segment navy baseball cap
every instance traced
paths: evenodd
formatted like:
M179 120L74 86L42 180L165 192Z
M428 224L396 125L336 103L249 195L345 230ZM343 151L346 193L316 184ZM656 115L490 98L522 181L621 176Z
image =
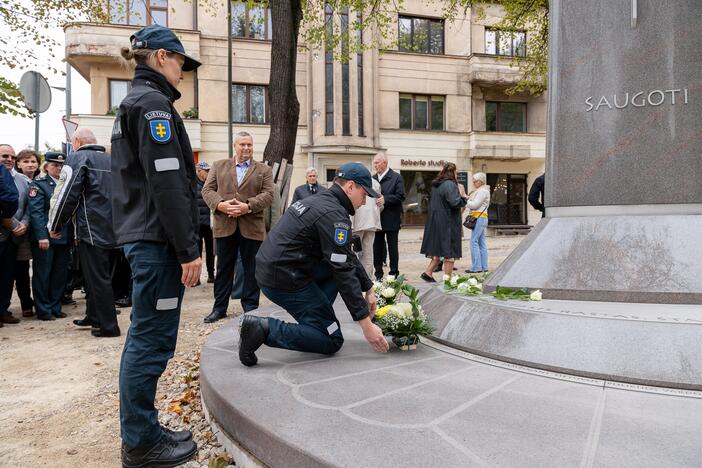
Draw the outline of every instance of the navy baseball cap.
M379 196L377 192L372 187L372 180L370 172L366 167L359 163L353 162L344 164L338 169L336 176L347 180L351 180L362 186L369 196L375 198Z
M192 71L198 68L202 64L185 53L185 50L181 42L172 30L166 27L155 24L143 28L135 33L130 38L132 49L163 49L183 56L185 60L182 71Z
M65 162L65 154L64 154L60 152L48 151L44 154L44 158L46 162L50 162L64 164Z

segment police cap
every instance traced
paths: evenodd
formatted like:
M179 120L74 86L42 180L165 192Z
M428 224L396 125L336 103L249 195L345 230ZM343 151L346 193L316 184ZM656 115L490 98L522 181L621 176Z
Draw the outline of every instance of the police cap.
M372 187L372 180L370 172L366 167L359 163L351 162L353 163L346 163L339 167L336 176L347 180L351 180L362 186L369 196L375 198L379 196L377 192Z
M145 27L133 34L130 38L132 49L163 49L183 56L185 60L182 71L192 71L199 67L201 63L185 53L185 50L181 42L172 30L166 27L156 24Z

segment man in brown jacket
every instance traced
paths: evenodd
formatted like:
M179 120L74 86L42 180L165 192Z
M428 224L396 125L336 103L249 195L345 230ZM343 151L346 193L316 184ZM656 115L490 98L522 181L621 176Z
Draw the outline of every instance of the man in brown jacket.
M204 320L208 324L225 317L230 297L238 254L242 255L244 282L241 302L244 312L256 309L259 304L260 290L255 279L255 257L266 234L264 210L272 204L273 196L272 169L265 164L253 160L253 140L251 135L246 132L240 132L235 135L234 144L235 158L214 162L202 190L203 199L214 213L213 235L216 241L217 264L214 288L214 296L215 300L212 311Z

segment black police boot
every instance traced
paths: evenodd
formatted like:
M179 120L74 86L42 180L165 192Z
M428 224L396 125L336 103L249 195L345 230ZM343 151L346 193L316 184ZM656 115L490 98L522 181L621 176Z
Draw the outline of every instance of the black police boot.
M79 319L73 320L73 323L78 326L83 327L92 326L90 327L97 326L97 324L95 323L90 319L87 316L82 319Z
M175 431L171 429L164 426L161 426L162 431L164 432L165 436L176 442L185 442L192 439L192 435L191 431L187 430Z
M204 318L204 323L213 323L217 321L226 317L226 312L223 313L214 311Z
M181 442L175 441L164 435L156 444L150 447L137 447L129 450L123 443L121 452L123 468L160 467L174 467L184 463L197 453L197 446L194 441L190 440Z
M266 318L250 315L244 315L241 323L240 330L239 355L240 361L247 366L253 366L257 364L257 359L255 352L265 341L268 335L269 331L268 319Z

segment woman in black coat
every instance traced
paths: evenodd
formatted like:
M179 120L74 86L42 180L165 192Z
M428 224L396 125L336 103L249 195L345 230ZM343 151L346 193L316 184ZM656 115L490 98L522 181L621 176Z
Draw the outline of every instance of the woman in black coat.
M426 270L422 273L421 278L428 282L435 282L432 273L440 261L440 257L444 257L444 273L450 275L453 270L454 261L462 256L462 243L461 208L466 205L466 195L459 188L456 177L456 165L452 163L445 163L440 173L432 183L431 199L420 252L431 258Z

